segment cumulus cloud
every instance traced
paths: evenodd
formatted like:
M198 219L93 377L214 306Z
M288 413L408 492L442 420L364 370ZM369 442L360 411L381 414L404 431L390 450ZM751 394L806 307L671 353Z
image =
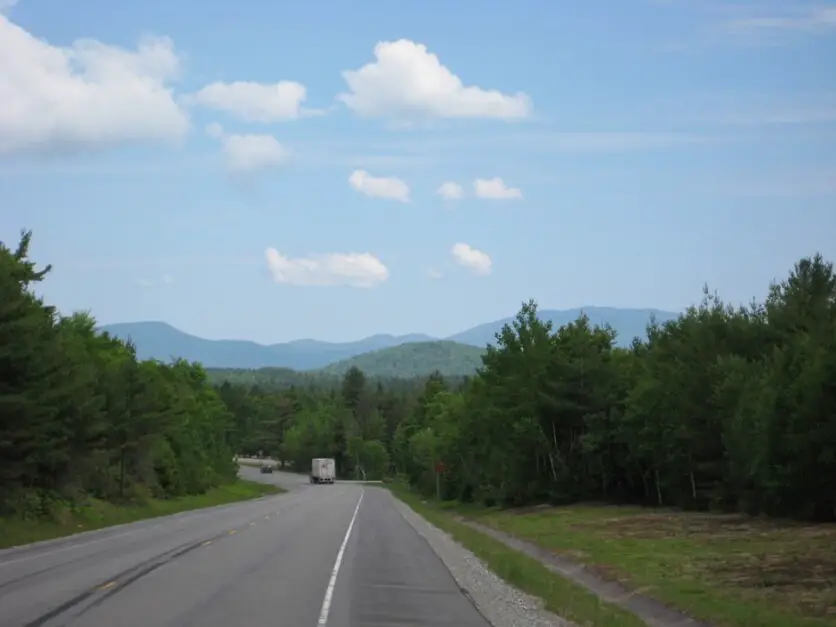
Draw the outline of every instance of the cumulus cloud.
M390 117L402 120L418 118L483 118L520 119L530 115L532 108L531 102L527 95L521 92L511 95L474 86L465 86L460 78L442 64L437 56L427 50L426 46L404 39L392 42L379 42L374 49L375 61L367 64L356 70L349 70L342 73L350 92L338 95L338 99L357 114L372 117Z
M364 170L354 170L349 178L349 183L353 189L369 197L396 200L403 202L409 202L410 187L401 179L394 177L375 177Z
M370 253L330 253L301 258L292 258L281 255L275 248L268 248L265 252L266 262L274 282L303 286L334 286L341 285L364 288L371 288L389 279L389 270L380 260Z
M208 135L219 140L221 143L226 165L231 172L239 173L254 172L284 166L290 158L290 151L277 141L274 136L263 134L248 134L244 135L232 134L227 134L219 124L213 123L205 128Z
M479 275L485 276L490 274L492 270L492 261L488 254L464 243L457 243L451 248L451 252L456 262L460 265Z
M302 105L306 98L306 87L298 82L284 81L270 84L240 81L230 83L218 82L212 83L186 98L186 102L228 113L248 122L270 122L296 119L303 116L318 113L315 111L303 109Z
M463 186L449 180L441 185L436 192L439 195L448 200L457 200L462 198L464 194Z
M496 177L491 179L476 179L473 184L475 194L478 198L485 199L503 200L512 199L523 199L523 194L519 188L507 187L501 178Z
M141 39L136 50L128 50L91 39L78 39L68 47L53 46L29 33L0 14L0 153L105 146L128 142L178 140L188 132L188 118L175 101L170 84L179 77L180 62L171 39L151 36Z

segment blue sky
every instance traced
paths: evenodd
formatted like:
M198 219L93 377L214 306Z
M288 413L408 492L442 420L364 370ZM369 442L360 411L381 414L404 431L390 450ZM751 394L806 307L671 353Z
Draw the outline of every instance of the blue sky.
M375 333L425 332L440 336L514 313L522 300L534 297L545 309L595 305L680 309L698 300L704 282L735 303L763 296L771 279L784 277L797 258L817 252L836 260L836 72L836 3L647 0L574 3L549 1L493 2L269 2L262 0L118 3L101 0L0 0L0 228L0 240L14 244L22 227L34 229L33 258L56 267L40 291L63 312L89 308L101 323L161 319L196 335L277 342L301 337L346 341ZM437 190L448 181L461 186L462 198L444 198Z

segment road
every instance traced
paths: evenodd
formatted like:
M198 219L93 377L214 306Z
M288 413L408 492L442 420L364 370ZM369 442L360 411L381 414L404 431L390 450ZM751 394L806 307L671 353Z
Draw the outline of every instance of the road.
M246 478L276 483L290 490L285 494L203 510L198 510L0 551L0 627L51 627L61 625L84 627L226 627L244 624L277 627L433 627L437 626L490 627L462 592L431 548L395 508L392 496L383 488L353 484L309 485L307 477L283 473L261 475L256 468L240 468Z

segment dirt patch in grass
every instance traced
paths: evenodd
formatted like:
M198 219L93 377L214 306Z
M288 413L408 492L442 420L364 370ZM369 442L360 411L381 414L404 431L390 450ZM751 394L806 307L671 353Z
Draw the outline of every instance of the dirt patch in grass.
M836 625L836 525L805 525L736 516L646 510L630 507L578 506L542 509L526 513L518 511L488 512L478 516L479 521L522 538L535 542L564 556L585 563L598 574L644 591L696 617L719 625L768 627Z

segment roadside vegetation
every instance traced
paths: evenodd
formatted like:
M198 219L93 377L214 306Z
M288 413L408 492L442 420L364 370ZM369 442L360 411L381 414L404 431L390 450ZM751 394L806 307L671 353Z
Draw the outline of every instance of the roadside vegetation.
M246 387L225 382L219 392L238 419L240 449L252 455L261 451L302 466L315 456L335 456L340 475L372 479L395 474L430 506L439 486L442 500L490 525L533 540L702 619L718 625L832 625L836 572L833 544L836 497L836 282L832 265L818 256L800 260L785 279L772 285L764 302L734 308L706 289L700 302L674 321L650 325L647 339L617 348L611 328L592 325L583 317L556 330L538 319L536 303L525 303L513 323L504 328L473 378L452 383L438 374L389 387L384 381L369 381L359 369L347 370L340 389ZM555 508L527 514L525 508L545 504ZM590 502L612 505L583 507L573 504Z
M594 505L573 505L532 511L464 509L468 518L550 549L589 567L592 571L718 625L749 627L823 627L836 624L836 525L808 524L732 515Z
M80 314L61 318L30 293L42 274L26 257L27 235L18 249L0 251L0 485L3 510L21 517L40 517L92 497L112 504L202 494L234 478L233 451L243 456L268 455L292 469L308 469L311 457L334 457L340 477L370 480L395 477L401 495L451 530L475 551L512 565L496 568L510 579L536 580L537 566L507 555L455 518L462 515L536 542L715 625L834 625L836 484L836 282L832 266L819 256L799 260L786 279L772 285L764 302L734 308L706 289L701 301L675 320L649 326L647 338L619 348L612 329L591 324L584 316L557 329L539 319L536 302L527 302L486 351L474 377L372 378L352 366L341 377L311 378L298 385L253 372L216 372L211 383L197 363L137 361L131 346L95 332L92 317ZM584 601L572 600L560 591L550 601L558 613L581 612Z
M123 503L115 503L90 497L79 504L54 506L49 516L36 519L27 519L17 516L0 517L0 549L107 527L203 508L218 506L284 492L278 486L239 479L210 489L201 494L162 499L149 498Z
M455 515L455 503L427 500L400 482L388 484L391 491L430 523L443 530L484 562L489 569L514 587L542 600L546 609L578 625L601 627L640 627L646 624L642 620L625 610L603 601L583 587L550 571L538 561L506 546L502 543L458 521Z
M235 419L208 381L200 365L178 360L168 364L136 360L134 346L96 331L94 319L84 312L62 317L32 292L52 268L38 269L28 256L31 233L26 233L14 249L0 244L0 518L2 544L84 529L264 494L263 488L236 481L237 465L233 463L231 439Z

